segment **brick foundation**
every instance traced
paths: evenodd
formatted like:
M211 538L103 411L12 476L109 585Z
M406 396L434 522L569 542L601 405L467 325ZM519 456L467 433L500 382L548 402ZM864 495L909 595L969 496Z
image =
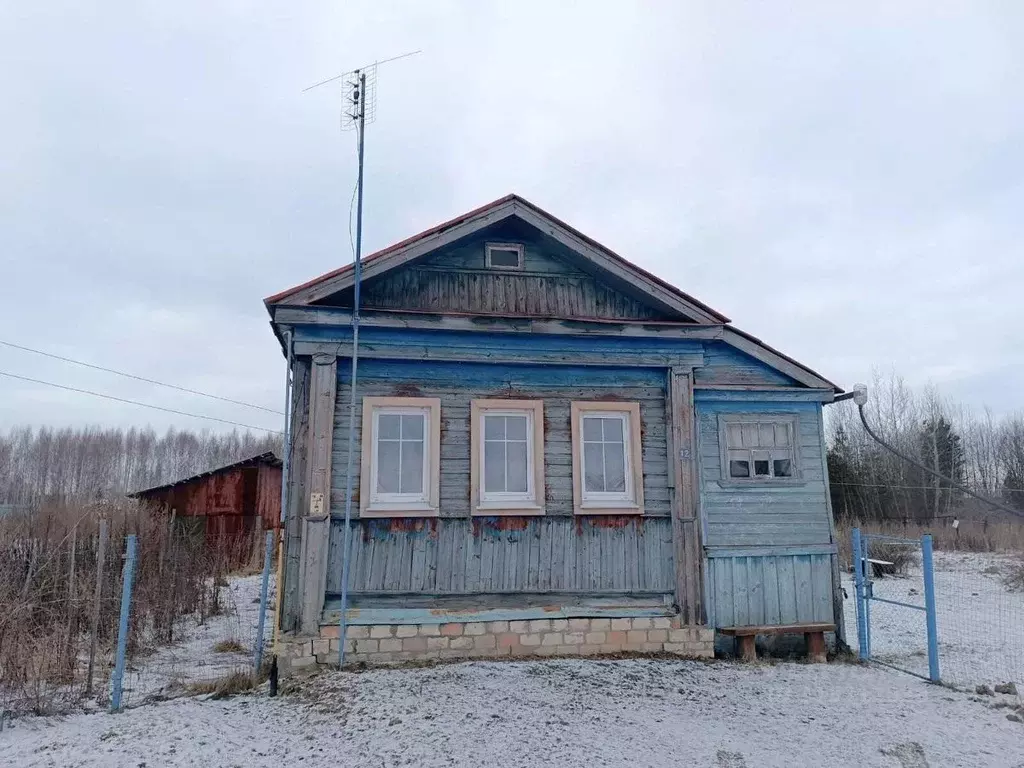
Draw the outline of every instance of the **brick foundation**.
M347 630L346 663L392 664L409 661L474 658L494 658L613 654L623 652L668 653L690 658L712 658L714 654L714 628L699 626L680 626L678 618L658 617L654 618L586 618L432 624L350 625ZM279 665L283 675L318 665L336 665L339 651L338 626L322 626L318 638L282 637L279 649Z

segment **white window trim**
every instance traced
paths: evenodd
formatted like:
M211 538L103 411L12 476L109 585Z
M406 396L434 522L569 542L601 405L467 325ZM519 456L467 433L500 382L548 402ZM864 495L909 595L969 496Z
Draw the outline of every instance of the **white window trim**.
M641 432L642 428L639 403L613 401L609 402L571 402L572 459L574 513L578 515L621 514L643 514L644 507ZM582 420L585 414L594 413L620 415L624 418L626 493L585 493L583 481L583 439Z
M723 486L780 486L805 484L801 471L800 448L799 413L745 413L718 414L721 477L718 483ZM728 425L737 423L751 423L789 426L790 449L768 448L730 448L728 442ZM750 472L754 472L754 454L767 454L769 463L769 474L746 477L732 477L729 472L730 453L745 451L749 454ZM785 450L792 463L791 477L774 477L774 454Z
M544 453L544 431L543 400L513 400L481 399L471 401L471 512L475 516L528 515L543 515L545 511ZM528 414L528 494L488 494L489 498L485 498L483 487L484 415L519 415Z
M525 257L525 248L523 244L513 243L490 242L485 244L485 262L487 268L494 269L516 271L520 271L524 269ZM492 264L491 254L494 249L501 250L514 250L518 252L519 260L518 266L514 267Z
M402 517L439 516L440 406L440 398L379 397L363 397L360 490L360 515L364 517ZM376 494L377 416L381 413L423 413L427 416L424 434L424 493L411 498L413 494Z

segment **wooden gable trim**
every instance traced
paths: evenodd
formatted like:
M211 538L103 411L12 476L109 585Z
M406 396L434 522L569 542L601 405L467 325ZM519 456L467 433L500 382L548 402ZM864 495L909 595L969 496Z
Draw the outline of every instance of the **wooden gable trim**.
M723 335L723 325L700 325L659 321L582 318L575 319L522 316L440 313L400 310L365 310L360 311L360 326L369 327L501 333L523 333L553 335L600 336L721 340ZM272 311L274 322L281 325L351 326L352 309L326 306L276 306Z
M735 348L783 373L806 387L818 389L827 389L840 394L842 389L810 369L770 347L755 337L727 326L724 331L722 340Z
M514 207L511 195L450 221L365 257L362 264L362 279L367 280L389 271L513 215ZM268 306L285 302L295 305L308 305L354 285L354 266L350 264L301 285L270 297L264 300Z
M548 213L515 195L510 195L366 257L363 261L362 276L365 281L376 277L500 221L515 216L582 256L598 270L631 287L641 296L663 311L678 313L700 324L719 324L728 322L728 318L616 254ZM308 305L352 286L354 279L353 265L346 266L264 300L268 307L277 304Z

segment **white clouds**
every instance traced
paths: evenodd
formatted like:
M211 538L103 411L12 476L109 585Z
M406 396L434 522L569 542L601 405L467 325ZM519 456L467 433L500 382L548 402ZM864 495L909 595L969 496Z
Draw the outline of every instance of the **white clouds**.
M202 379L206 388L276 402L281 366L260 299L349 260L347 212L354 167L351 136L337 134L338 88L300 89L351 66L421 47L424 53L381 70L378 116L368 140L366 246L378 248L510 191L518 192L734 318L736 323L842 383L866 377L870 366L896 366L912 383L928 379L1002 410L1018 407L1024 369L1015 333L1024 313L1014 299L1024 277L1022 103L1016 96L1024 66L1018 46L1024 15L1014 4L840 6L815 3L783 15L775 5L379 3L309 6L187 2L141 7L131 3L55 12L27 5L0 30L7 104L1 121L0 256L5 297L0 319L24 341L99 360L112 340L124 344L124 356L173 381ZM12 406L0 383L0 422L82 420L85 405ZM62 370L52 376L75 384L78 372Z

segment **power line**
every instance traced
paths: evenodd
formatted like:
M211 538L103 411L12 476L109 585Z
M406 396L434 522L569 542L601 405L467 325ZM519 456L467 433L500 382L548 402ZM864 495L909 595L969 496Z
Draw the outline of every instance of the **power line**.
M0 344L9 347L88 368L105 372L191 394L205 397L237 405L265 411L279 415L284 415L281 411L250 403L220 396L184 387L159 381L117 370L65 357L33 348L6 341L0 339Z
M891 489L908 489L935 490L935 485L907 485L878 483L880 484L842 482L830 480L830 485L834 485L850 487L880 488ZM998 490L1015 491L1024 491L1024 488L1002 487ZM954 490L953 486L940 486L940 491L947 491Z
M90 395L123 403L135 405L174 414L213 421L274 434L281 434L280 431L211 416L192 413L128 399L33 378L2 371L0 371L0 375L15 379L78 393Z

